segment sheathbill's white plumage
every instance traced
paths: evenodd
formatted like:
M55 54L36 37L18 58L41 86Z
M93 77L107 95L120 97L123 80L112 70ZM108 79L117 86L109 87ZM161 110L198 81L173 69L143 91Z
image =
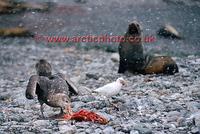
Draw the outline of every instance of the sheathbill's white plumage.
M126 84L126 81L122 78L121 77L119 78L114 82L107 84L102 87L95 89L94 92L99 93L97 94L102 95L106 97L111 97L117 95L121 90L122 86Z

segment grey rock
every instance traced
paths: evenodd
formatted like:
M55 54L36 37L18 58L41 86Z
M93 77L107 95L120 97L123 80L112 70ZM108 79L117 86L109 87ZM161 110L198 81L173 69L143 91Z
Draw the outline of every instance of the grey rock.
M90 123L88 122L76 122L76 124L75 124L78 129L89 128L90 127Z
M126 133L129 133L134 130L135 131L137 131L141 134L152 134L152 130L146 127L146 125L142 123L136 123L132 121L131 121L129 122L127 123L129 124L121 124L122 128L122 131Z
M197 127L192 127L191 129L191 133L194 134L199 134L200 132L200 126L199 128Z
M139 128L134 128L138 131L139 131L140 134L152 134L152 130L147 128L141 128L137 127Z
M102 132L103 131L99 128L95 129L95 132L93 133L101 134Z
M53 133L52 129L48 129L44 128L40 130L42 133Z
M139 134L139 132L135 130L131 130L130 134Z
M116 134L126 134L124 132L118 131L117 130Z
M165 111L169 112L170 111L179 111L183 109L182 105L180 103L176 102L170 102L170 103L166 105Z
M90 134L91 132L92 134L93 130L89 128L85 130L85 132Z
M6 117L3 112L0 112L0 124L1 124L6 121Z
M76 126L66 125L60 125L59 128L59 132L63 134L67 134L65 133L69 134L73 134L76 133L77 129L76 131Z
M9 116L9 119L15 121L20 122L24 122L24 117L22 115L17 114Z
M194 119L195 123L196 126L199 127L200 127L200 114L198 115L196 115Z
M195 88L193 89L192 90L192 96L199 98L200 98L200 92L199 88Z
M75 101L77 102L72 102L72 106L74 111L77 111L82 108L85 107L86 103L85 103L81 101Z
M2 92L0 95L0 100L3 101L7 100L11 98L11 94L6 92Z
M104 107L109 106L104 102L106 101L91 101L93 102L88 102L86 106L87 107L99 109L103 109Z
M43 127L50 126L50 124L49 120L37 120L33 122L34 127L41 127L39 128Z
M176 122L179 117L180 119L181 113L177 111L172 111L167 114L167 118L168 122Z
M188 119L188 121L194 120L193 121L194 125L198 127L200 127L200 111L197 112L192 114Z
M81 101L85 103L95 101L95 97L90 95L83 95L85 96L80 96L73 101Z
M78 88L79 90L79 94L81 95L85 95L92 94L92 90L86 87L86 86L82 86Z
M36 133L32 132L31 132L26 131L22 133L26 134L34 134Z
M86 73L86 77L90 79L94 79L98 80L100 76L98 74Z
M63 120L64 121L60 121L59 120L58 125L67 125L71 122L67 121Z
M78 132L78 134L86 134L86 132Z
M193 113L198 111L200 108L200 103L196 102L190 102L185 105L187 105L187 109Z
M177 126L181 127L186 126L187 126L187 122L185 118L183 117L181 117L176 120L177 122Z
M111 60L114 62L119 62L119 54L117 53L113 53L111 56Z
M103 130L103 133L108 134L113 134L114 132L114 131L113 127L109 127L111 126L107 127Z
M98 112L96 113L102 116L108 120L108 121L113 120L115 120L117 118L111 114L109 114L105 112Z

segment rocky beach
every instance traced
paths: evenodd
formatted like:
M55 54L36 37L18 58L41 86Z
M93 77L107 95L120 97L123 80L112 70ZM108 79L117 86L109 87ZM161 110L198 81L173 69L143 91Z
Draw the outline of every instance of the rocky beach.
M128 133L135 134L140 133L144 134L157 133L157 134L164 133L193 133L197 134L199 132L200 118L199 109L200 111L200 82L200 57L196 56L190 56L183 58L175 58L180 68L180 72L174 75L134 75L130 74L120 75L116 73L118 68L118 54L108 53L101 50L91 50L87 51L83 49L77 49L73 47L61 49L58 47L39 46L33 42L30 44L21 46L19 42L13 49L13 45L1 45L1 68L0 72L1 78L0 96L1 104L0 133L107 133ZM52 64L54 72L61 72L69 75L71 79L78 87L82 94L81 95L72 97L72 105L74 112L83 109L92 110L109 119L108 125L102 125L89 122L59 121L54 120L42 119L39 108L39 104L37 100L27 100L25 97L25 91L28 79L32 75L36 73L34 69L35 62L40 58L45 58ZM112 106L107 99L102 99L98 96L91 95L87 90L93 90L117 79L118 77L122 77L128 81L128 85L119 94L110 100L115 103L118 109ZM59 112L59 109L55 109L45 106L45 115L50 116Z
M199 19L200 3L196 0L150 0L137 0L134 2L130 0L123 1L117 0L103 1L77 0L78 1L51 0L58 4L57 8L48 12L27 12L13 15L1 14L0 17L1 27L20 26L24 26L31 30L33 33L41 35L65 35L72 36L109 34L107 35L124 35L129 23L134 20L139 21L143 28L143 35L156 36L156 41L152 43L144 44L145 52L161 55L170 55L176 62L179 68L179 72L174 75L166 75L160 74L154 75L146 75L126 73L121 75L117 73L119 65L119 55L117 51L118 43L104 43L100 44L94 43L71 43L67 44L61 43L49 43L35 40L34 38L0 38L0 134L31 134L38 133L49 134L53 133L58 134L157 134L200 134L200 68ZM29 100L25 98L25 91L30 76L36 74L35 69L35 63L40 59L45 59L51 63L53 69L53 73L59 73L67 74L70 78L78 87L80 94L71 98L72 108L74 112L84 109L95 112L109 120L109 123L105 125L91 122L77 122L72 120L68 121L62 120L45 119L41 117L40 106L37 99ZM123 87L119 94L110 98L103 98L97 95L91 94L92 90L114 81L119 77L123 77L127 82L127 86ZM181 40L174 40L157 37L156 32L161 25L166 23L173 24L185 39ZM48 117L59 113L59 108L52 108L45 105L44 115ZM110 103L111 101L115 107Z

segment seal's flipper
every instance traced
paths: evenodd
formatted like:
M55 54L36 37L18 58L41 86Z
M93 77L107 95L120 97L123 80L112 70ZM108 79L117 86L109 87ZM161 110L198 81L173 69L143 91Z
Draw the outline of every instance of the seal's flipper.
M164 72L163 73L165 74L172 75L179 72L179 70L177 64L167 64L164 68Z
M119 66L118 73L123 73L127 70L126 65L124 60L120 58Z

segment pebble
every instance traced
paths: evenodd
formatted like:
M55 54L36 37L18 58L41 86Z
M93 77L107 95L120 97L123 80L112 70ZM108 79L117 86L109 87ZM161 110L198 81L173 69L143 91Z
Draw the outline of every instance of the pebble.
M194 127L191 129L191 133L194 134L200 134L200 127L198 128L199 127Z
M130 134L139 134L139 132L134 130L132 130L131 129Z
M50 126L50 124L49 120L37 120L33 122L34 127L43 127Z
M106 127L103 131L103 133L108 134L113 134L114 132L114 131L113 127Z
M136 130L141 134L152 134L152 130L148 128L144 127L137 125L139 126L135 126L134 129Z
M170 111L167 115L167 121L170 122L176 122L177 120L181 115L181 113L177 111Z
M200 127L200 110L199 113L195 115L194 119L195 123L196 126L199 127Z
M3 101L7 100L11 98L11 94L10 93L2 92L0 95L0 100Z
M76 126L66 125L60 125L59 128L59 132L62 134L72 134L76 133L77 129L76 131Z
M111 60L114 62L119 62L119 60L120 58L118 53L113 53L111 56Z

